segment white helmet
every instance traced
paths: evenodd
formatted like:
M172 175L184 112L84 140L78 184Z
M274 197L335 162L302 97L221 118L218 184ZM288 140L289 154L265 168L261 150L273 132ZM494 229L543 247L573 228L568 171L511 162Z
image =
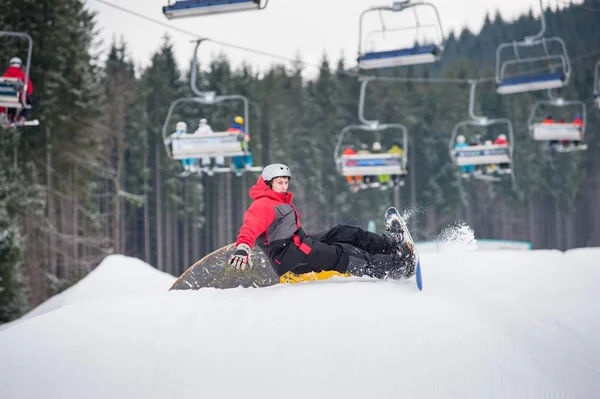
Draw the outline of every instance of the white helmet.
M187 124L184 122L178 122L176 125L176 130L179 131L186 132L187 130Z
M291 179L292 175L291 174L291 170L286 165L280 164L272 164L265 166L261 174L262 177L265 182L268 182L277 177L288 177Z
M203 118L201 120L200 118L199 124L202 125L206 125L207 123L207 119Z
M500 134L498 137L499 139L506 140L507 138L508 137L504 134Z
M492 145L493 144L491 140L486 140L484 144L487 145Z
M9 65L10 66L14 66L21 67L22 65L22 60L18 57L14 57L10 60Z
M372 150L375 151L381 151L382 149L381 143L379 142L374 142L372 146Z
M459 135L456 140L457 140L457 143L464 143L465 141L465 137L463 135Z

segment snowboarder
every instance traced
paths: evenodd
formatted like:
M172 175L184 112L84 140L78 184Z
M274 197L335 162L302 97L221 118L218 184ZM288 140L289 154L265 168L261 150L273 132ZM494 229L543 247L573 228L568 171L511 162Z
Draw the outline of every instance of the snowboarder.
M250 196L254 201L245 213L236 244L236 249L228 262L236 268L243 270L252 266L250 259L251 250L255 242L268 257L273 268L280 277L289 271L298 274L328 270L360 276L369 276L377 278L408 278L414 274L416 260L411 248L406 243L402 234L395 235L396 239L368 232L356 226L340 225L321 233L310 235L302 229L297 211L292 202L292 193L288 192L288 185L292 176L290 169L284 164L272 164L265 167L256 183L249 191Z
M17 110L13 108L7 109L3 107L0 107L0 113L7 113L7 118L10 123L15 122L24 122L30 115L32 110L31 108L34 104L33 89L33 85L30 78L28 78L27 86L27 90L25 94L25 103L31 107L29 108L23 108L17 115ZM22 60L18 57L14 57L9 61L9 66L2 77L5 78L18 78L24 85L25 73L22 69ZM23 102L23 92L20 95L20 101Z

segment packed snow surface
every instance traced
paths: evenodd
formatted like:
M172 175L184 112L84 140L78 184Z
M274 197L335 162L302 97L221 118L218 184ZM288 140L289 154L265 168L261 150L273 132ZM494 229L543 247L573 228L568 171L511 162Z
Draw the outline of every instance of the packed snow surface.
M165 277L139 261L120 257L122 276L116 270L106 279L88 277L72 288L78 295L64 296L60 307L0 331L0 388L4 398L303 398L596 398L600 389L600 248L567 251L481 252L422 253L424 291L417 291L414 280L391 282L352 278L264 288L167 292L171 281ZM123 264L136 261L140 267L133 273Z
M154 268L139 259L120 255L112 255L107 257L90 273L83 279L71 287L49 299L19 319L11 323L0 325L0 330L10 327L29 319L65 306L83 301L109 297L109 296L151 293L163 291L165 286L169 286L175 281L175 277Z

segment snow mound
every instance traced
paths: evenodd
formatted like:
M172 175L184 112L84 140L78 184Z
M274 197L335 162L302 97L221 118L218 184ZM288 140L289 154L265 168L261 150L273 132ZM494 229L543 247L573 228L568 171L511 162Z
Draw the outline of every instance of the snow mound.
M386 282L354 278L264 288L165 292L163 285L156 292L122 297L105 297L76 303L35 318L0 333L0 384L5 398L199 398L281 398L331 397L336 398L548 398L592 398L600 391L600 319L600 263L600 248L564 252L546 251L444 254L422 254L425 290L419 293L413 281Z
M83 301L120 295L131 295L167 291L175 280L174 276L160 271L139 259L120 255L110 255L103 260L94 270L81 280L64 291L50 298L17 320L0 326L0 330L10 327L32 318L57 309Z

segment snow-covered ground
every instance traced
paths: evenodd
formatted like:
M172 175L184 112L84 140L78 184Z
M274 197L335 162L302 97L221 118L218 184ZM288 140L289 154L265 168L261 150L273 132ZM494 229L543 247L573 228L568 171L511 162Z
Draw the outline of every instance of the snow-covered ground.
M7 324L0 324L0 331L13 326L29 319L54 310L83 301L120 295L132 295L158 292L163 291L165 286L169 288L176 279L172 275L157 270L141 260L121 255L113 255L107 257L90 273L83 279L76 284L59 294L49 299L19 319Z
M424 292L417 291L414 281L388 282L351 278L265 288L166 292L173 279L132 258L111 257L77 285L38 308L35 313L0 332L0 396L4 398L262 398L597 398L600 386L600 248L567 251L471 252L458 251L422 254Z

